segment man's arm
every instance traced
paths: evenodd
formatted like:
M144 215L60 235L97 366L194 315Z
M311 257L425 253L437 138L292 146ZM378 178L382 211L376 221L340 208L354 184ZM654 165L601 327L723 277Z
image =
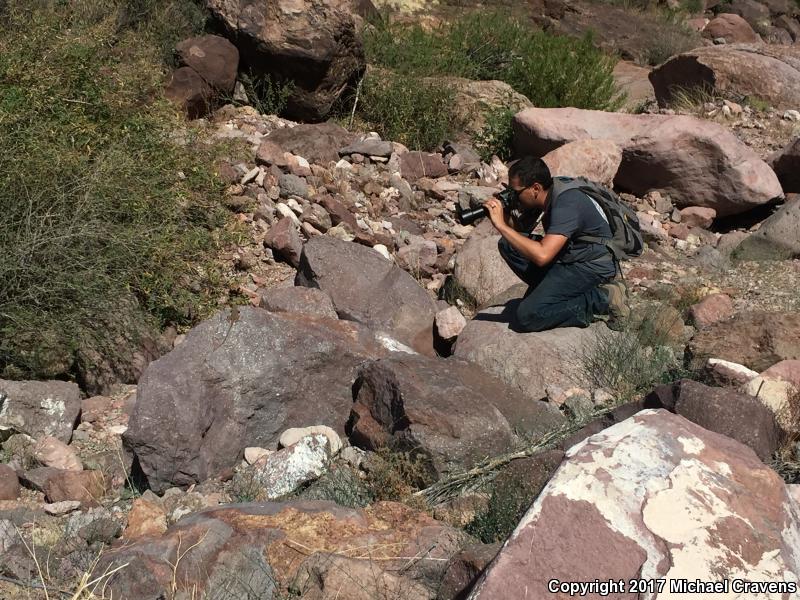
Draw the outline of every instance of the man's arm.
M503 224L503 226L497 228L499 233L508 241L511 246L536 265L540 267L544 266L552 262L568 241L567 237L557 234L547 234L539 241L528 238L507 225Z

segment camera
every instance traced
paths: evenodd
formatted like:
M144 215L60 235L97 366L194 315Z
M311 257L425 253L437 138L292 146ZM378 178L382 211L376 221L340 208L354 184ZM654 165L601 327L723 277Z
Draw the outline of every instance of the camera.
M487 211L483 206L473 209L462 209L458 205L456 213L457 219L461 225L469 225L481 218L488 215ZM495 195L501 202L505 210L512 210L518 206L518 195L512 188L507 187Z

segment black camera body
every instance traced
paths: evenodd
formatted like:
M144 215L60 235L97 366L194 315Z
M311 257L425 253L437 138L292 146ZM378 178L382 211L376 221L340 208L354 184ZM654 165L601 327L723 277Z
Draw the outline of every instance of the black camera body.
M474 209L462 209L458 205L456 213L457 220L463 225L469 225L481 218L488 215L486 208L482 206ZM512 188L507 187L495 195L501 202L505 210L510 211L517 207L518 201L518 195Z

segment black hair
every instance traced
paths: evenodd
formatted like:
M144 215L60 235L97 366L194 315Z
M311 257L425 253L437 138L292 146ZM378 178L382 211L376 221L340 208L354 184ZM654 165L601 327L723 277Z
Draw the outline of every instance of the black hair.
M546 164L542 159L531 156L526 156L512 164L509 169L509 181L513 178L517 178L523 186L528 187L538 182L545 189L549 189L553 183L551 172Z

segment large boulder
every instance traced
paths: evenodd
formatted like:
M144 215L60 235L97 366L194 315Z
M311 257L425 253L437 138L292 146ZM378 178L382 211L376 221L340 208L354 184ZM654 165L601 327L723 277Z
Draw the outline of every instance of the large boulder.
M520 282L518 278L499 254L498 245L500 238L495 229L488 219L483 219L474 229L465 243L457 253L455 259L454 278L478 304L483 304Z
M776 173L785 193L800 193L800 137L797 137L784 148L771 156L768 161L770 165Z
M800 359L800 313L777 313L749 312L739 314L730 320L716 323L698 332L689 343L688 350L693 365L701 369L708 358L716 358L743 365L758 372L763 371L779 361Z
M553 176L582 177L610 186L612 185L622 160L622 152L617 144L609 140L592 140L584 139L568 143L546 154L542 158L549 168Z
M465 534L399 503L379 502L363 510L344 508L331 502L295 501L287 503L265 503L235 504L194 514L182 519L162 536L122 544L104 554L94 572L100 575L127 563L109 578L105 589L115 597L154 600L167 597L240 598L262 598L296 597L324 599L371 600L377 598L407 598L411 600L433 600L450 558L456 554L468 538ZM175 561L176 552L183 560Z
M772 258L780 260L800 256L800 202L796 201L784 204L773 214L760 224L759 229L740 244L737 253L741 258L767 259Z
M173 72L165 89L165 96L183 110L191 120L205 116L211 108L214 95L213 90L197 72L190 67L180 67Z
M187 39L179 43L176 48L180 62L183 66L192 68L212 89L223 94L232 94L236 80L239 58L239 53L235 46L225 38L214 35L205 35Z
M548 109L531 108L518 113L514 119L514 145L518 153L542 156L563 145L577 140L598 139L611 140L622 148L622 162L615 178L615 186L641 196L651 190L664 191L678 207L701 206L716 209L718 217L744 212L783 195L776 176L769 166L722 125L692 117L648 114L638 115L566 108Z
M679 416L660 410L645 410L571 448L561 466L519 524L470 596L472 600L568 598L571 582L595 582L599 572L601 581L620 580L627 586L630 580L662 580L667 586L662 593L666 598L670 586L679 580L727 582L730 598L789 597L794 593L757 594L732 588L738 580L773 582L784 590L795 585L800 571L800 508L779 476L761 462L749 448L720 434L709 432ZM640 593L610 589L613 598L661 597L658 588ZM711 589L700 589L698 597L713 597ZM601 590L596 588L585 597L600 597Z
M745 19L737 14L729 13L719 15L710 21L702 31L702 36L709 39L714 39L723 38L728 44L739 43L755 43L759 41L759 36Z
M330 296L340 318L365 324L377 332L394 338L420 352L433 355L433 326L436 308L428 293L407 273L372 249L361 245L340 240L327 236L317 236L309 240L304 247L295 284L319 288Z
M454 356L478 364L501 380L520 391L531 401L538 401L546 398L546 387L553 386L565 389L585 384L580 367L582 353L594 343L601 331L605 336L609 333L604 323L596 323L587 328L560 328L541 332L517 333L510 328L508 314L513 304L503 307L491 307L481 312L467 324L456 342Z
M139 382L137 398L123 441L135 456L151 488L160 492L174 485L189 485L223 473L239 460L246 446L276 447L281 431L289 427L323 424L342 432L352 404L351 386L357 365L365 359L382 357L388 353L364 327L357 324L297 313L272 313L261 309L242 307L237 321L231 322L224 312L194 327L176 349L150 365Z
M288 115L299 120L323 120L348 84L358 79L366 67L363 46L351 15L324 0L279 0L272 2L253 3L249 0L204 0L214 19L238 47L244 66L254 74L293 82L286 109Z
M59 381L10 381L0 379L0 440L4 440L14 433L22 433L37 439L48 436L52 436L65 443L71 440L73 430L77 425L81 407L81 394L77 384Z
M728 44L698 48L673 57L655 69L650 76L659 104L664 105L669 103L675 90L702 87L716 95L738 98L745 97L758 97L781 109L796 109L800 90L800 48L796 46Z
M532 402L519 391L492 376L476 365L458 359L430 359L418 356L400 356L368 362L362 365L353 387L355 403L346 429L353 443L371 451L386 446L424 453L435 479L456 470L469 468L486 457L501 454L509 450L515 442L514 430L537 438L564 424L564 419L556 406L542 402Z
M645 398L644 404L645 408L663 408L680 415L708 430L728 436L751 448L762 461L768 462L779 446L781 433L772 410L755 398L731 388L714 388L691 380L683 380L672 384L659 386Z

